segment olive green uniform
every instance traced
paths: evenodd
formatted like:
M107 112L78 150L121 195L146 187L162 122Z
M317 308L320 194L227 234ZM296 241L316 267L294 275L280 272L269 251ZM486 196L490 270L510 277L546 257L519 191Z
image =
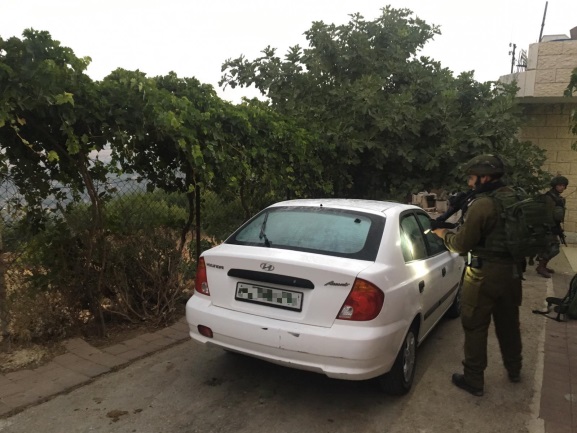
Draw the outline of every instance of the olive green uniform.
M546 204L552 213L555 223L554 234L561 236L563 235L562 223L564 222L565 208L565 200L554 187L544 194ZM550 250L546 254L542 254L541 258L548 261L560 253L560 243L558 239L551 246Z
M465 381L471 386L482 389L484 385L484 371L487 366L487 344L488 330L492 316L504 364L510 376L519 376L522 364L522 348L519 318L519 308L522 299L520 266L512 258L496 252L488 251L484 248L484 240L493 233L505 230L498 216L496 205L493 199L485 194L480 194L470 205L465 215L464 222L456 233L447 232L443 240L450 251L464 254L469 252L471 257L466 268L462 290L462 307L461 318L465 336L463 365ZM497 190L496 193L502 190L511 191L506 186Z

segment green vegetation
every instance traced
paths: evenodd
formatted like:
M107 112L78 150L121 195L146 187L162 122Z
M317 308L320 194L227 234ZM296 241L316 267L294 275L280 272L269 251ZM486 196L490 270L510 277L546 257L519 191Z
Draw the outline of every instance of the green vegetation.
M58 337L90 324L102 334L112 320L163 322L172 320L177 306L190 287L195 259L208 242L222 240L232 229L262 207L283 198L331 196L403 200L412 192L434 188L461 189L463 179L458 164L481 152L497 152L505 156L513 168L511 179L533 190L542 187L544 152L528 142L522 143L515 137L522 119L514 102L516 87L492 82L477 83L469 72L456 77L437 62L418 53L440 31L404 10L385 8L373 22L355 14L347 24L338 26L315 22L306 33L308 48L294 47L282 58L269 46L260 58L249 60L241 57L224 62L222 86L256 86L267 100L246 100L237 105L221 100L210 85L174 74L150 78L143 72L118 69L101 81L93 81L85 72L91 59L79 58L44 31L26 30L21 38L0 39L0 183L9 178L23 199L10 203L11 227L4 227L4 250L0 251L0 266L4 269L0 291L0 305L9 305L9 314L0 313L0 327L22 337L25 329L37 329L26 338ZM143 180L140 191L121 196L111 178L137 177ZM29 318L19 335L15 323L16 312L31 312L31 306L47 305L45 312L24 315ZM109 152L111 160L94 157Z
M427 24L405 9L398 10L387 7L375 21L366 21L359 15L353 15L349 23L338 26L317 21L305 34L309 44L308 48L294 47L281 59L271 47L264 48L262 57L252 60L241 57L226 61L221 83L232 87L253 85L269 98L272 107L318 137L316 153L325 166L321 179L339 196L404 199L408 193L442 187L450 189L462 187L462 176L458 164L479 153L498 152L512 164L513 180L533 189L541 187L543 179L540 168L545 158L543 151L529 143L520 143L516 136L523 117L514 103L517 87L494 82L479 83L473 80L472 73L464 73L455 78L450 71L434 60L419 55L419 50L439 32L438 28Z
M564 93L565 97L572 97L577 91L577 67L572 72L568 86ZM573 109L571 116L571 120L570 129L573 135L577 135L577 109ZM577 151L577 140L572 143L572 149Z

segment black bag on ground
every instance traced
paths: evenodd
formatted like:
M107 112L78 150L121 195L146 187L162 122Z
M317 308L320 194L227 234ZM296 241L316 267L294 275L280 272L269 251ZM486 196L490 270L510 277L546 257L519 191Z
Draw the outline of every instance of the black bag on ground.
M557 321L565 321L569 319L577 319L577 274L573 276L570 282L568 292L563 298L553 297L546 297L547 307L546 311L533 310L533 313L546 315L552 312L552 311L557 313L556 317L546 316Z

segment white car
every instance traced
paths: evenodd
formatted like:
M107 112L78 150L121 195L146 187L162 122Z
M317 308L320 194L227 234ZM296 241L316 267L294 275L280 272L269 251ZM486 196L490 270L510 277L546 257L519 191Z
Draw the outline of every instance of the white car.
M265 209L244 224L222 244L204 252L198 262L195 292L186 304L186 315L193 340L289 367L321 373L335 379L363 380L377 377L386 392L398 395L408 392L412 384L416 365L416 348L443 316L458 317L460 312L460 287L464 266L463 258L447 251L441 239L429 231L431 219L420 207L392 202L342 199L309 199L279 202Z

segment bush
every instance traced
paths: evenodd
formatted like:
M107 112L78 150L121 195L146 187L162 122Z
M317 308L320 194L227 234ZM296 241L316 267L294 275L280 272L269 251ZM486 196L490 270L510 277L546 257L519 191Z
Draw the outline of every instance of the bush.
M63 338L77 333L79 329L92 328L95 323L118 322L146 323L160 325L172 321L182 300L188 296L192 280L193 269L186 251L182 255L178 248L180 232L187 216L186 208L180 205L181 198L160 193L152 194L137 193L109 201L104 208L105 230L95 232L91 225L90 207L84 203L71 204L61 216L51 216L40 232L25 237L26 242L19 245L18 260L10 267L18 282L7 301L11 319L10 326L14 339L30 341L51 338Z
M223 200L213 192L207 191L202 194L201 213L201 227L204 234L218 243L224 240L237 228L245 221L244 213L239 199L228 201Z
M135 323L144 322L159 325L170 323L175 317L178 305L190 295L194 280L189 277L191 264L182 257L176 247L177 232L162 228L134 233L127 236L108 237L108 248L107 263L103 291L104 312L109 320L118 319Z
M119 197L106 204L105 213L105 227L112 232L117 233L126 234L141 230L149 230L157 227L174 228L182 228L187 220L188 214L185 200L182 204L177 198L179 195L175 194L166 194L160 191L153 193L138 193ZM180 196L184 198L182 194Z
M83 309L82 286L78 286L79 265L78 258L82 256L81 244L70 232L62 221L55 220L48 225L45 230L30 238L19 255L13 254L9 270L5 276L7 292L7 301L10 320L9 331L15 341L25 342L64 338L72 334L81 324L81 317L79 313Z
M11 317L10 328L16 340L33 341L64 338L81 332L92 333L95 324L128 323L166 324L175 319L183 302L191 295L195 273L195 243L192 236L187 237L187 249L179 250L181 233L188 217L187 200L185 194L168 194L158 191L153 193L138 192L114 198L103 203L103 231L94 231L90 206L84 202L70 203L62 214L51 214L38 232L30 231L26 220L22 220L4 230L14 239L11 266L12 289L7 300ZM203 251L222 241L244 222L245 215L239 199L224 199L207 190L202 197L201 220L203 233L201 247Z

